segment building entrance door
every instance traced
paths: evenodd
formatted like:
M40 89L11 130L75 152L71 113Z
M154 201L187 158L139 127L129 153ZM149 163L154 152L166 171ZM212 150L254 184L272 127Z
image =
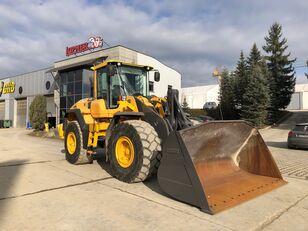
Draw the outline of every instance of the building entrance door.
M23 100L17 100L17 104L16 121L16 127L17 127L21 128L26 127L27 107L27 100L25 99L21 99Z

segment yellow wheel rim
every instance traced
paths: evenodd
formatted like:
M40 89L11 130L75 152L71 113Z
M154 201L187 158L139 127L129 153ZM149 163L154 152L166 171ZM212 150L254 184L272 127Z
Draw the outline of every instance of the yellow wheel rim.
M126 168L130 167L133 162L134 158L134 147L132 142L128 137L124 136L122 136L117 140L115 149L116 158L118 163L121 167Z
M72 155L75 153L77 145L77 140L75 134L72 132L70 132L67 136L67 146L68 152L71 156Z

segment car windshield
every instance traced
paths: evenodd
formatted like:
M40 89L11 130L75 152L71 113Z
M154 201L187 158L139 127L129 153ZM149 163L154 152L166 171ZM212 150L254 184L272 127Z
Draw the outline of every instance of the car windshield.
M147 94L147 83L146 85L147 79L146 70L144 69L134 67L122 66L117 68L117 73L118 74L111 78L113 78L112 83L116 83L110 87L113 87L118 84L121 87L123 91L122 92L126 95L134 95L138 94L146 96Z

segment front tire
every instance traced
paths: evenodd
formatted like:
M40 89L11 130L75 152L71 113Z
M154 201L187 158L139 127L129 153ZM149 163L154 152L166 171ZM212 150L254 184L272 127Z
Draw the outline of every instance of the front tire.
M129 120L118 124L112 129L110 138L109 138L107 150L109 157L111 174L116 178L122 181L130 183L135 182L140 182L145 180L151 176L155 172L158 160L157 156L161 149L160 140L154 128L149 123L139 120Z
M76 121L69 121L66 127L64 140L65 148L65 156L67 161L72 164L82 164L93 163L93 160L91 156L86 154L88 153L85 151L87 150L83 149L83 141L82 132L80 128L79 123Z

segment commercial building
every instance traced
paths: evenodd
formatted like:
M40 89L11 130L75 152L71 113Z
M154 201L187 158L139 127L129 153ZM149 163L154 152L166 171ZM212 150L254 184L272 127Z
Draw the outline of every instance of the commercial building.
M56 110L54 102L54 95L55 83L53 78L50 73L45 73L49 68L44 69L6 78L0 80L0 120L12 120L12 127L26 127L26 125L29 120L29 108L33 100L36 95L46 95L48 117L50 117L50 121L54 121L56 117Z
M287 110L308 110L308 84L299 84L295 85L295 91L293 95L292 96L291 101L287 108Z
M208 102L215 102L218 106L218 103L219 85L215 84L217 85L209 85L193 87L189 87L183 88L181 89L181 93L180 102L183 103L185 99L188 104L189 107L193 109L202 109L205 103Z
M218 106L219 88L219 84L215 85L209 85L194 87L187 87L181 89L181 95L180 100L182 104L185 98L189 108L196 109L202 109L206 102L215 102ZM295 91L292 96L290 104L288 105L287 110L308 110L308 84L295 84Z
M91 96L90 86L91 82L92 74L90 67L106 60L119 60L123 62L142 65L148 65L159 71L161 77L159 82L154 82L154 72L150 72L148 89L150 94L162 97L166 96L168 88L181 89L181 77L180 73L150 56L123 46L116 46L91 52L63 60L55 62L52 67L15 76L0 79L0 108L0 120L11 120L13 127L26 127L29 121L29 108L31 103L36 95L44 95L47 100L47 113L48 121L54 125L62 121L66 111L76 102L81 99ZM76 54L78 49L89 50L85 49L86 43L66 49L67 54Z

